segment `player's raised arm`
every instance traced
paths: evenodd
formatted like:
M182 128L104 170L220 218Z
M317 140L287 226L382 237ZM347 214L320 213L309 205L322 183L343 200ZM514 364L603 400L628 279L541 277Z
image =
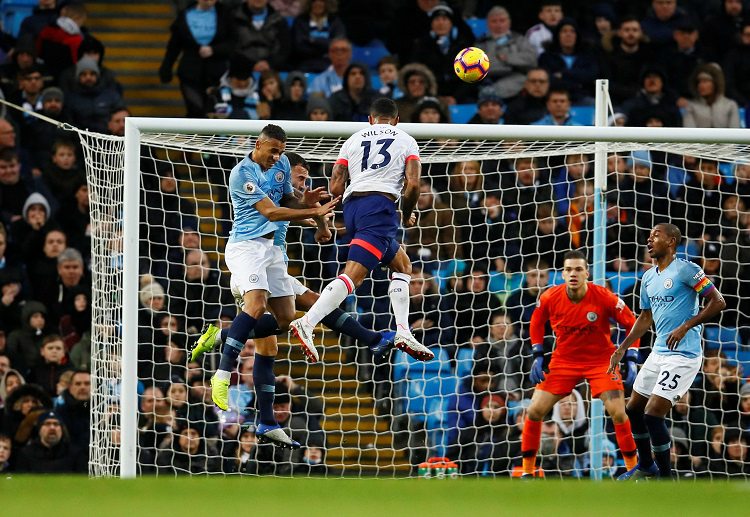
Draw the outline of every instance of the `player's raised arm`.
M268 197L264 197L254 205L258 212L270 221L297 221L310 218L323 217L333 212L335 206L340 199L337 197L326 203L318 207L304 208L299 209L276 206Z
M421 167L421 162L416 157L412 159L407 158L405 165L405 182L401 209L402 213L403 225L408 227L410 222L411 216L420 195Z

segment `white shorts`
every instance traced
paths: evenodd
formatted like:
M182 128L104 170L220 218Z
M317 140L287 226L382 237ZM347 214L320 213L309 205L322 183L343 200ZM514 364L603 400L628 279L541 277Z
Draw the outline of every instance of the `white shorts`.
M294 293L295 296L300 296L302 295L309 290L307 287L296 278L291 276L292 280L292 286Z
M232 293L240 306L244 304L243 297L246 292L253 290L264 290L268 292L270 298L294 296L293 279L287 272L287 268L282 251L278 246L274 246L272 239L259 238L240 242L228 243L225 250L225 261L231 274L230 285Z
M702 365L702 357L690 358L679 355L669 355L657 354L652 352L642 366L633 385L633 390L646 398L653 394L671 401L673 405L689 390Z

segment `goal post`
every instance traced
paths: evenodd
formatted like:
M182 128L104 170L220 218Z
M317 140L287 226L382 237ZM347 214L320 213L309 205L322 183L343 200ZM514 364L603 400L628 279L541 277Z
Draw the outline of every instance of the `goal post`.
M101 298L117 298L94 306L94 322L121 314L121 321L116 330L94 330L94 348L107 345L107 354L118 354L119 364L113 364L113 356L94 357L93 369L106 368L108 378L93 379L94 397L111 394L113 382L120 382L119 424L108 421L104 409L94 414L92 424L92 464L91 472L97 476L133 477L137 474L138 394L139 262L142 258L139 245L139 221L142 199L141 172L145 146L201 155L219 154L239 159L250 151L249 145L269 121L209 120L129 117L126 121L123 153L109 153L103 160L102 143L90 135L83 138L90 178L95 177L102 183L103 161L114 171L122 172L109 177L122 182L121 197L92 199L93 208L99 209L101 204L113 204L111 218L121 215L122 266L113 270L105 264L105 257L97 264L108 271L109 284L94 284ZM492 161L537 157L545 161L545 167L554 159L575 153L593 157L595 200L594 279L604 282L607 155L614 152L625 153L641 150L688 154L724 161L737 162L745 156L750 142L750 133L744 130L724 129L515 126L405 124L398 125L419 141L424 164L449 164L471 160ZM361 123L276 121L289 135L287 150L297 152L309 160L326 164L332 163L343 140L366 125ZM107 230L114 221L92 221L95 247L117 238L117 232L107 235L97 232ZM119 425L119 439L111 442L105 435ZM112 309L112 303L118 304L120 313L104 314ZM634 245L629 259L639 260ZM624 249L633 244L629 241L616 245ZM595 457L592 462L593 472L598 471ZM596 121L604 122L600 111Z

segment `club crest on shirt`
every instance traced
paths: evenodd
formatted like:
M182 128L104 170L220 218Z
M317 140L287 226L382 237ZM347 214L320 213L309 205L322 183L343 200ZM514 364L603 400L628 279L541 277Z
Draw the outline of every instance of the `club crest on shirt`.
M281 183L284 179L284 175L283 171L277 171L274 177L276 181L277 182Z
M257 274L253 274L249 276L249 282L252 283L257 283L259 279L259 277Z
M598 319L598 315L594 312L588 312L586 316L589 322L594 322Z
M253 194L257 188L256 185L252 182L249 181L244 184L244 190L249 194Z
M666 278L662 286L666 289L670 289L673 285L673 280L670 278Z

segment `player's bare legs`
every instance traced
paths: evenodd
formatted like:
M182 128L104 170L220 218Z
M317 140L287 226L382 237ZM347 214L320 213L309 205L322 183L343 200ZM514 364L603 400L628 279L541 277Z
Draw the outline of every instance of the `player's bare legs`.
M536 458L540 443L541 437L541 428L542 420L563 396L554 394L540 389L535 389L531 399L531 403L528 407L522 433L522 442L521 446L523 466L523 474L533 476L535 471Z
M631 426L626 411L625 405L624 392L620 390L610 390L602 393L599 397L602 401L605 409L612 419L614 424L615 433L618 446L623 455L627 470L631 469L637 465L636 445L633 436Z

